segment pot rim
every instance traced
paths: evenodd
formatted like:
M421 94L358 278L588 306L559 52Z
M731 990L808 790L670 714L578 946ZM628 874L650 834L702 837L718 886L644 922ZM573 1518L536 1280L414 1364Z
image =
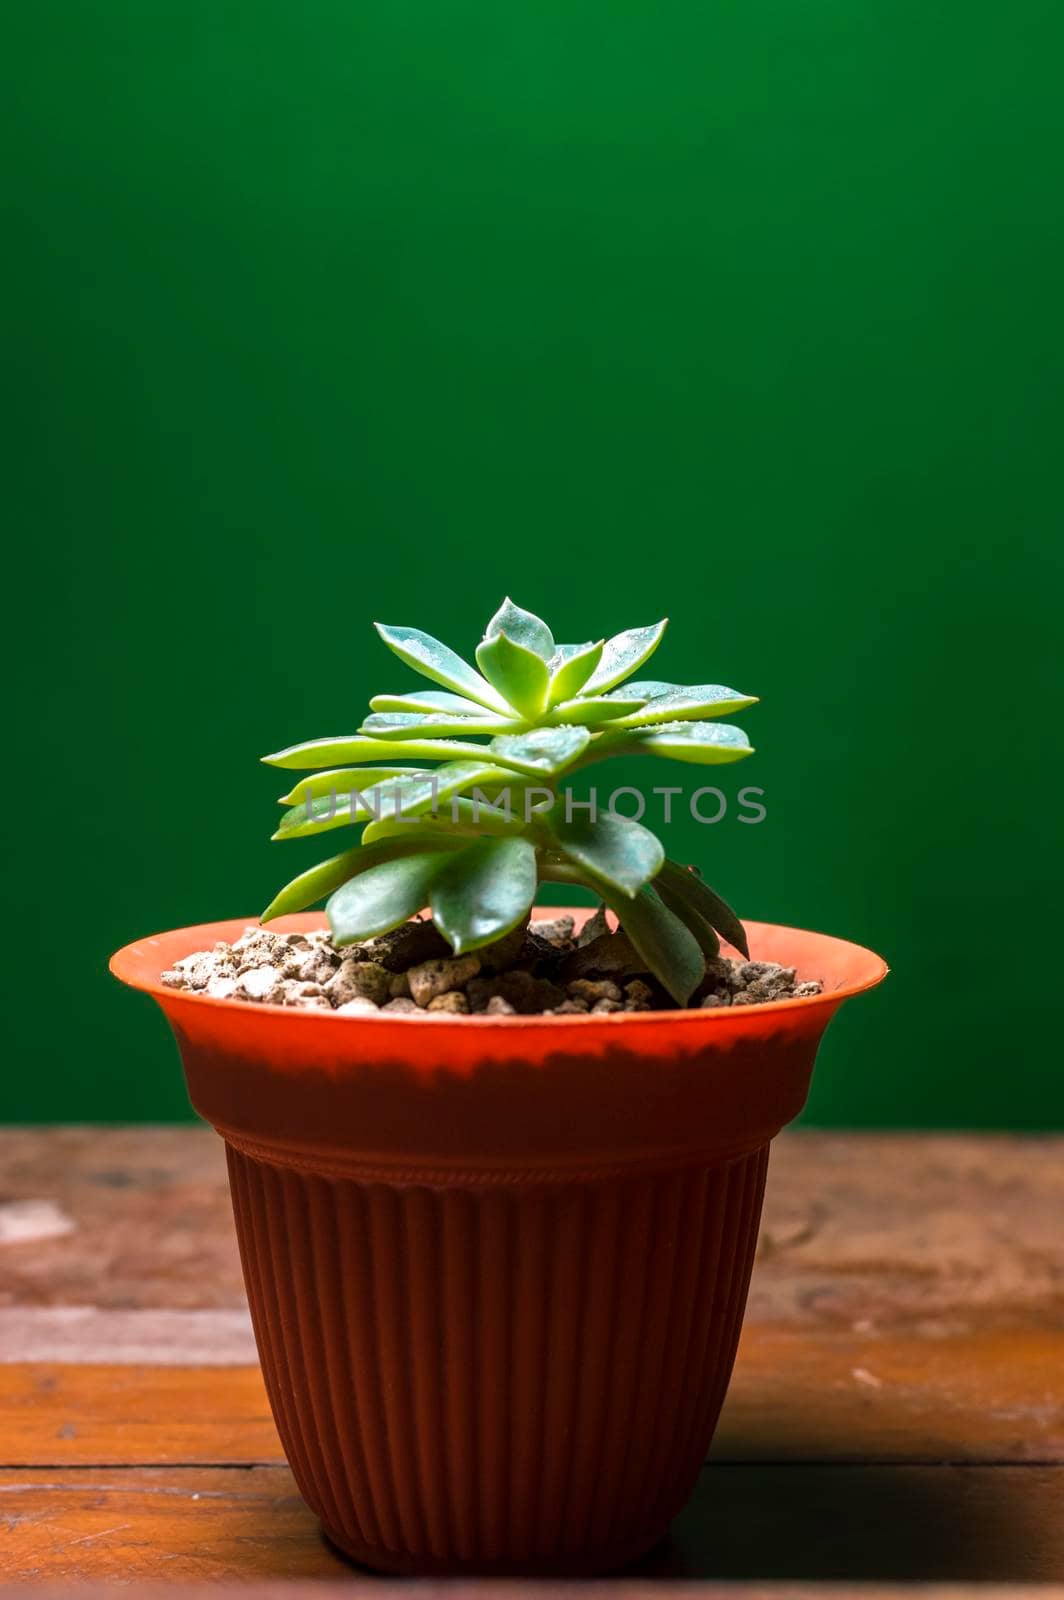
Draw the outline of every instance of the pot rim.
M457 1026L509 1031L641 1027L659 1019L673 1027L715 1027L730 1019L732 1029L741 1018L770 1015L781 1019L828 1007L833 1012L843 1000L876 987L889 974L889 965L874 951L848 940L784 924L743 921L755 945L759 935L791 935L814 942L855 969L850 981L825 989L818 995L770 1001L740 1007L552 1015L440 1014L428 1013L418 1016L400 1012L341 1015L337 1012L218 997L163 985L159 976L177 959L222 941L231 942L247 928L263 926L256 916L186 926L143 937L120 948L109 960L109 969L118 980L165 1003L177 1001L232 1012L285 1018L289 1025L313 1024L375 1030L436 1027L452 1030ZM277 933L306 932L328 925L323 911L276 918L268 927ZM594 913L591 907L544 906L533 909L554 916L573 915L579 925Z

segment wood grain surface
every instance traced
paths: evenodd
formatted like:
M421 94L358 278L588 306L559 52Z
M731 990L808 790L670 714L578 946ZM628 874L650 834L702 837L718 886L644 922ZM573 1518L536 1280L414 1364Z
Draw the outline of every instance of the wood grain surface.
M641 1597L697 1579L719 1592L797 1594L823 1583L1064 1582L1064 1139L798 1133L784 1135L774 1148L759 1254L735 1376L708 1466L670 1541L612 1587ZM324 1543L285 1466L256 1365L232 1229L220 1141L206 1128L0 1130L0 1582L46 1586L91 1579L189 1584L272 1579L327 1596L329 1576L352 1586L353 1570Z

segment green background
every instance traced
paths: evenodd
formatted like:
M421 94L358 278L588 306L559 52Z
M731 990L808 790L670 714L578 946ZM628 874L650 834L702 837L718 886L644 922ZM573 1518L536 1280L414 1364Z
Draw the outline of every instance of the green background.
M159 928L255 911L322 847L268 844L278 781L255 758L295 739L352 729L369 694L413 682L375 639L372 618L429 628L468 651L504 592L547 616L564 639L672 617L658 676L732 683L764 699L743 720L759 753L724 782L765 788L767 822L669 829L669 853L696 860L745 915L817 927L876 946L893 964L890 982L840 1015L823 1049L809 1119L823 1124L1048 1127L1064 1122L1057 1025L1059 704L1062 199L1059 0L766 0L390 0L386 6L321 0L40 0L6 9L5 48L8 597L7 1051L0 1115L13 1120L189 1116L172 1043L155 1008L106 976L110 949Z

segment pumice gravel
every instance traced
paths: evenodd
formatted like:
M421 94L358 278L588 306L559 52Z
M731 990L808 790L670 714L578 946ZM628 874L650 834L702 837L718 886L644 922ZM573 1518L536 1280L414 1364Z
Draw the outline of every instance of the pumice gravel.
M681 1008L653 974L623 931L611 931L601 907L576 936L572 917L530 922L474 953L456 956L432 921L416 919L377 938L336 948L327 930L280 934L252 925L235 941L190 954L161 975L166 987L255 1004L266 1003L353 1016L383 1013L418 1015L565 1015L729 1007L811 996L822 992L819 980L797 981L795 969L768 962L711 957L687 1007Z

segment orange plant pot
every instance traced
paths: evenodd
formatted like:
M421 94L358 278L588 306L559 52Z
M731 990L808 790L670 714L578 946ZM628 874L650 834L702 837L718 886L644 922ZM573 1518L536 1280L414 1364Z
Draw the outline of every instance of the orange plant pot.
M754 958L780 961L825 984L818 998L707 1011L542 1017L346 1016L209 998L162 987L159 974L181 956L239 936L247 918L169 932L125 947L111 962L117 977L157 998L177 1035L193 1105L225 1138L238 1237L259 1354L278 1432L301 1492L336 1545L364 1566L395 1573L588 1573L619 1568L657 1542L690 1493L709 1445L730 1377L757 1239L769 1142L803 1107L820 1035L843 1000L881 981L887 968L873 953L843 941L788 928L747 924ZM271 925L280 932L321 926L322 917L303 915Z

